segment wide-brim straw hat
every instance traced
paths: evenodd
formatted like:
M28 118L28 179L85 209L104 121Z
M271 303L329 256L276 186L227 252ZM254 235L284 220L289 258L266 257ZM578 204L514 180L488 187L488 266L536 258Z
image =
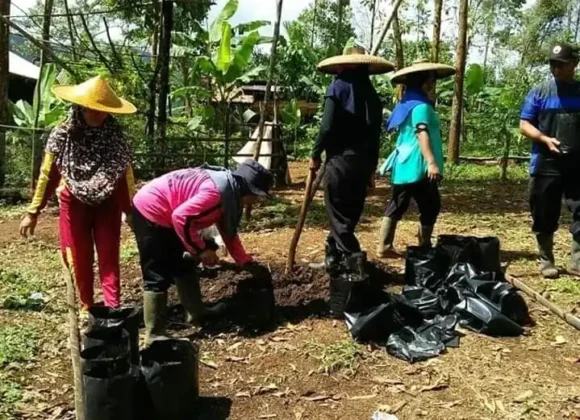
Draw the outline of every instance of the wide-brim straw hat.
M405 84L407 80L408 75L415 73L426 72L435 72L437 79L441 79L452 76L456 73L456 69L453 66L437 63L428 62L424 60L418 60L408 67L402 69L393 74L391 78L391 81L396 84Z
M136 107L131 103L117 96L111 88L106 80L100 76L96 76L78 85L68 85L54 86L51 91L60 99L94 110L114 114L132 114L137 111Z
M355 65L368 66L369 72L371 74L380 74L387 73L394 70L395 66L390 62L380 57L367 54L363 49L355 47L345 49L344 54L328 58L322 61L317 65L317 69L321 72L329 74L339 74L345 67L349 67Z

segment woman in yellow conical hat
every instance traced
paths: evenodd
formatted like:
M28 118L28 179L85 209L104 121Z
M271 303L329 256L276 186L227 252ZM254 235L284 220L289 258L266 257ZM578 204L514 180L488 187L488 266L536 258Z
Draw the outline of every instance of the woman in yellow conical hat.
M131 103L117 96L102 76L97 76L77 85L53 87L53 93L62 100L72 103L67 119L52 131L47 142L40 174L33 199L20 226L20 232L24 237L34 233L40 211L44 208L50 196L56 191L59 198L60 207L59 228L62 257L74 276L79 290L81 304L85 309L94 304L93 295L93 248L97 249L100 280L105 306L118 307L120 303L119 253L122 214L129 215L134 187L130 150L120 126L111 114L131 114L137 111Z

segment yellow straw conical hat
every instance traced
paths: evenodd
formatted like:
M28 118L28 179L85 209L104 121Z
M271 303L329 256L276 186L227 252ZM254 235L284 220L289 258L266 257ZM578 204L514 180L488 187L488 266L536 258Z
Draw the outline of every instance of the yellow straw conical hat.
M129 102L117 96L110 87L106 80L100 76L96 76L78 85L69 85L55 86L51 89L57 97L64 100L93 110L115 114L132 114L136 112L136 107Z
M454 67L443 64L429 62L425 60L417 60L410 66L402 69L393 74L391 81L397 84L405 84L408 75L410 74L422 72L436 72L438 80L444 78L454 75L456 71Z
M360 65L364 65L368 66L370 74L380 74L392 71L395 67L392 63L382 58L372 55L367 54L363 49L355 47L346 49L344 54L328 58L320 62L316 68L321 72L331 74L338 74L345 66Z

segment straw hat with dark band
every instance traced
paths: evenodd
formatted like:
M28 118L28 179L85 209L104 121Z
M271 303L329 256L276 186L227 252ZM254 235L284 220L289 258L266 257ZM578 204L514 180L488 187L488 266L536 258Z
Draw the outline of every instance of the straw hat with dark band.
M432 63L425 60L417 60L410 66L402 69L393 74L391 81L396 84L406 84L407 76L414 73L425 72L433 72L437 74L437 79L445 78L454 75L456 71L454 67L448 65L436 63Z
M78 85L64 86L56 86L52 88L53 93L59 98L64 100L93 110L114 114L132 114L136 112L135 106L129 102L117 96L110 87L106 80L100 76L96 76Z
M345 49L344 53L341 55L328 58L320 62L316 68L321 72L331 74L338 74L346 67L361 65L368 66L370 74L380 74L389 72L395 69L393 64L382 58L372 55L367 54L361 47L351 47Z

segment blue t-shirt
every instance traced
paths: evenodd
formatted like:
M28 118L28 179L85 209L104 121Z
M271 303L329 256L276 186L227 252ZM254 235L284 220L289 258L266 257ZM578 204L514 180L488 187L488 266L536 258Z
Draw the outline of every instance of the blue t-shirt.
M571 83L557 82L553 79L532 88L526 97L519 118L530 122L544 134L558 139L557 132L558 121L562 122L558 118L574 116L579 122L580 104L580 81L575 81ZM532 148L530 166L530 174L560 174L558 166L559 160L557 156L550 152L546 145L534 141ZM580 140L580 132L577 136Z

